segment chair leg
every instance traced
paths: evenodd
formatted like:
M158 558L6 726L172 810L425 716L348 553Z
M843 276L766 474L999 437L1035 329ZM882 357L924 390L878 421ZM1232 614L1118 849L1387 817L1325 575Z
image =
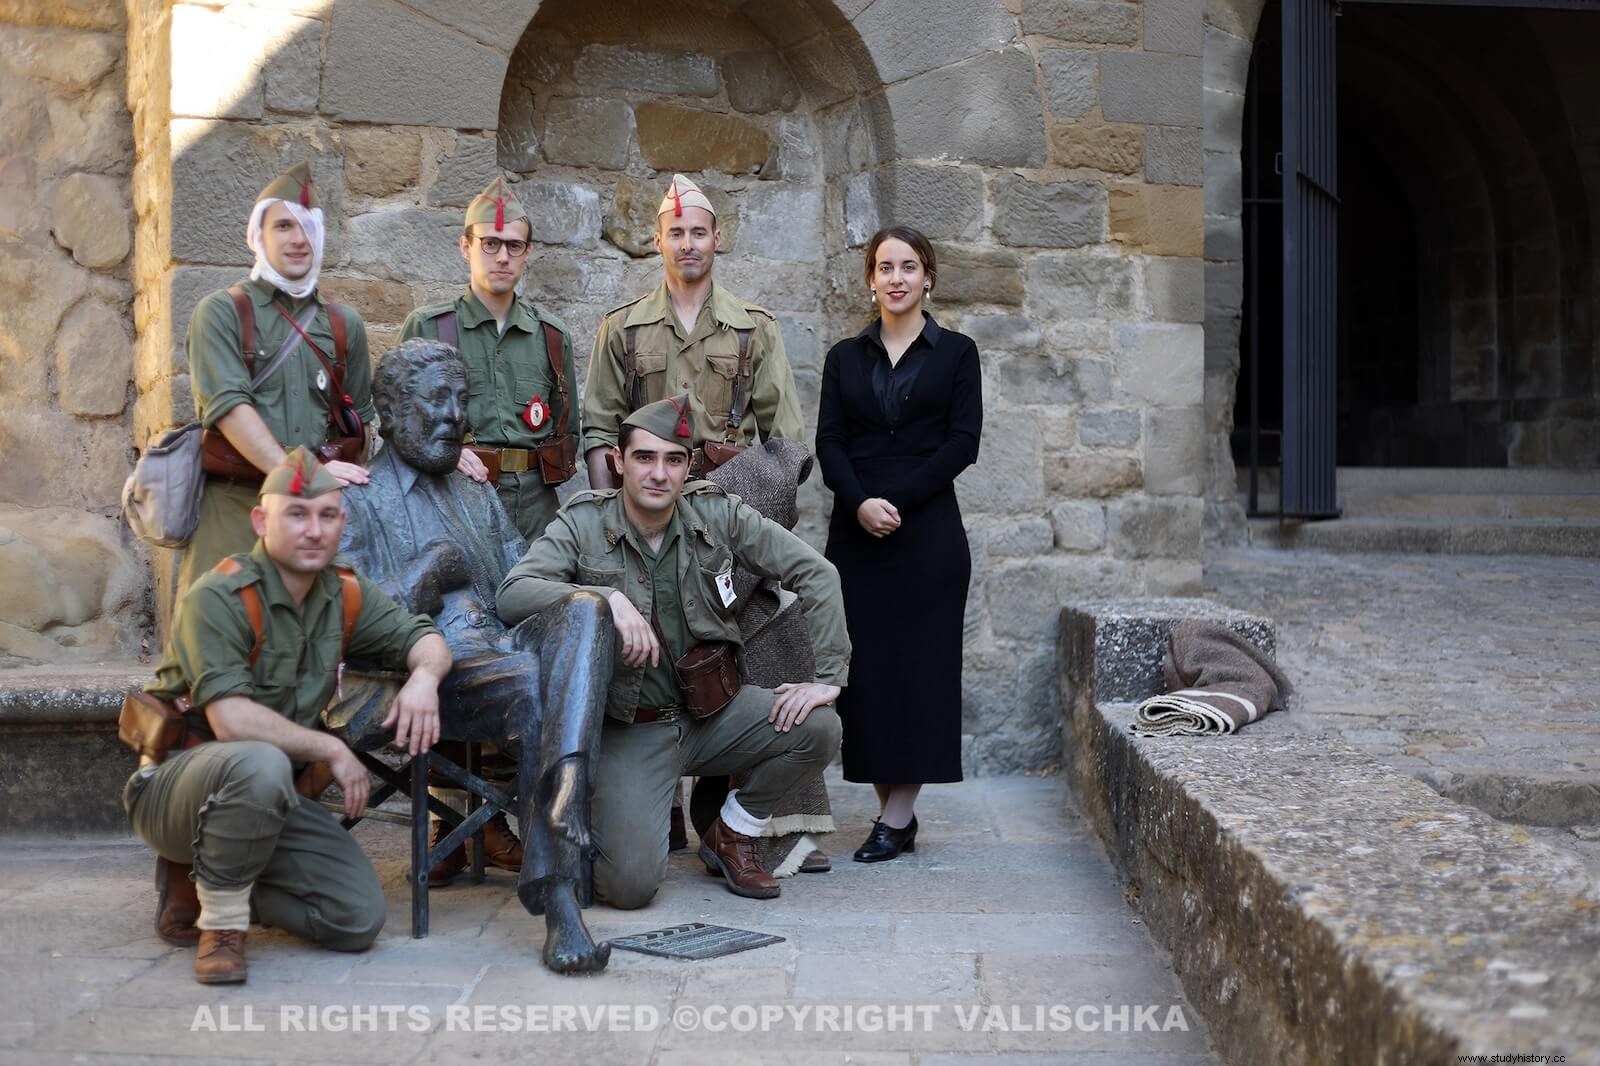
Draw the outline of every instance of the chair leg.
M479 884L485 880L485 835L481 827L473 836L473 846L470 850L471 854L470 883ZM468 742L466 746L466 768L469 773L479 777L482 773L481 744L477 742ZM467 791L467 816L473 814L483 802L475 793Z
M411 864L412 938L424 938L428 936L429 918L428 879L430 863L429 848L429 822L427 779L428 754L413 757L410 763L411 793Z

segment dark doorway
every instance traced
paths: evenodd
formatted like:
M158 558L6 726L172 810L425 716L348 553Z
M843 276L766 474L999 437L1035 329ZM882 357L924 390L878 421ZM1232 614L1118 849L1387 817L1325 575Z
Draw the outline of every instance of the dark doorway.
M1337 458L1339 466L1536 467L1600 467L1600 429L1596 399L1600 283L1594 263L1600 211L1600 66L1600 12L1504 7L1347 2L1337 23L1337 128L1339 196L1337 318ZM1258 429L1257 462L1276 466L1283 423L1282 352L1281 3L1269 0L1256 39L1245 111L1243 160L1246 281L1234 441L1235 462L1250 466L1252 425Z

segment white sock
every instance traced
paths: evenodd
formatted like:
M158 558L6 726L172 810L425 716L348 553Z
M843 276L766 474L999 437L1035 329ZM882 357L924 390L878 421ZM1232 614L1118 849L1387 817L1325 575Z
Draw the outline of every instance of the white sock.
M721 821L732 831L746 836L757 837L762 835L771 819L770 815L758 818L750 814L737 800L738 790L731 790L726 797L720 813Z
M213 889L196 880L196 888L201 910L195 926L202 930L248 930L250 925L250 895L254 884L234 889Z

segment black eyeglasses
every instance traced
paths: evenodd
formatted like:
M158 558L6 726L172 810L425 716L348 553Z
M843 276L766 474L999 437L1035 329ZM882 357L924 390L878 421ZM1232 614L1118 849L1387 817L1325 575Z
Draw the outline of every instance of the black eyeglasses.
M530 242L524 240L512 239L507 240L492 236L475 236L483 251L491 255L497 255L503 246L511 258L519 258L527 254L530 247Z

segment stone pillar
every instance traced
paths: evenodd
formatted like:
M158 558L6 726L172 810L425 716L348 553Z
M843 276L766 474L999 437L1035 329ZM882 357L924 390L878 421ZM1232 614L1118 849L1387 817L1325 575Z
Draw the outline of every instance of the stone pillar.
M130 468L128 384L133 356L129 256L131 241L131 151L123 51L125 16L121 2L82 0L74 4L8 6L0 20L0 178L0 284L7 296L0 304L0 559L0 666L31 662L63 662L134 654L147 623L140 554L118 529L120 487Z

